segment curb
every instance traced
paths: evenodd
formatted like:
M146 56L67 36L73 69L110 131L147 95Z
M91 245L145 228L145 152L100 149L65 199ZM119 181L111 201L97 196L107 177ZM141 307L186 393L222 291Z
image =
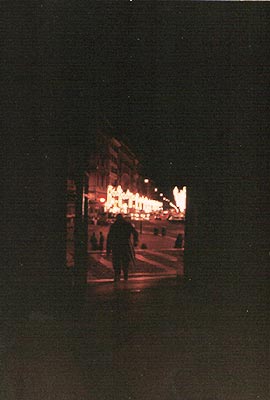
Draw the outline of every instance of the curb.
M140 273L137 275L133 274L135 275L130 274L129 279L128 281L145 280L151 280L170 279L178 279L178 275L176 273L172 274L157 274L153 275L145 273L146 274ZM91 278L87 280L88 285L89 284L98 283L112 282L113 284L114 280L113 278L99 278L101 279L96 278L92 279Z

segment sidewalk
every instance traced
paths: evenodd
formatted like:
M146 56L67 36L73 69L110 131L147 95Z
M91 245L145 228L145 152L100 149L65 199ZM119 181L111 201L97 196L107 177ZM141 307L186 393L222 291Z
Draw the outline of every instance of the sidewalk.
M141 277L115 285L111 282L88 285L85 304L72 304L73 310L64 310L62 314L32 312L25 320L11 321L7 331L14 339L9 351L3 358L1 368L0 399L9 400L139 400L269 400L268 353L268 310L254 305L221 303L218 297L204 302L203 293L194 293L182 282L176 279L145 279ZM165 243L164 239L143 234L142 238L150 242ZM138 249L138 254L143 254L143 250ZM171 257L175 251L170 248Z
M268 363L267 351L265 347L267 339L264 323L266 315L260 310L249 310L248 314L244 307L206 303L195 300L182 285L161 281L145 288L134 282L122 283L116 287L112 284L89 286L86 302L79 308L75 320L68 314L59 316L31 314L28 319L17 326L17 335L15 343L4 364L5 379L1 389L1 398L8 400L78 400L139 400L143 399L156 400L268 400L269 391L267 367Z

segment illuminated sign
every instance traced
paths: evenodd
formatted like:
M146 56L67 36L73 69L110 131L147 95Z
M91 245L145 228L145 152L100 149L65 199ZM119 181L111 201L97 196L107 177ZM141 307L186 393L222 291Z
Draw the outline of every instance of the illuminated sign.
M124 192L120 185L116 188L110 185L109 185L107 189L107 200L105 204L105 211L116 213L122 212L126 213L132 210L135 211L140 211L142 210L147 213L162 210L162 206L163 206L162 202L150 199L145 196L141 196L137 193L133 193L128 190Z
M184 186L182 190L179 190L177 186L175 186L174 190L173 188L173 193L176 205L180 211L181 212L185 212L186 208L186 186Z

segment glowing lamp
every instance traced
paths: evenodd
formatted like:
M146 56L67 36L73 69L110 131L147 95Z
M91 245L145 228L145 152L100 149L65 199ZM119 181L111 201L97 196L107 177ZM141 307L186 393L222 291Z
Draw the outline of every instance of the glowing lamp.
M173 193L176 205L180 211L181 212L185 212L186 208L186 187L184 186L182 190L179 190L177 186L176 186L173 191Z
M99 199L100 203L105 203L106 199L102 197L102 198Z

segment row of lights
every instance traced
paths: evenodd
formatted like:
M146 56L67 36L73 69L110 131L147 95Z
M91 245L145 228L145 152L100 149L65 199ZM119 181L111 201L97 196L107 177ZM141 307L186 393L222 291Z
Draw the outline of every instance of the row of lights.
M124 212L126 213L128 209L135 209L136 211L143 210L146 212L158 211L162 209L162 202L151 199L145 196L140 196L139 193L131 193L128 188L125 192L120 185L116 188L111 185L107 186L107 200L105 203L105 210L116 213L117 212Z
M160 193L159 196L162 197L162 200L168 202L170 202L170 200L163 196L165 195L162 193ZM150 182L148 178L145 178L144 181L144 183L148 184ZM158 188L156 186L154 189L154 192L158 192Z

